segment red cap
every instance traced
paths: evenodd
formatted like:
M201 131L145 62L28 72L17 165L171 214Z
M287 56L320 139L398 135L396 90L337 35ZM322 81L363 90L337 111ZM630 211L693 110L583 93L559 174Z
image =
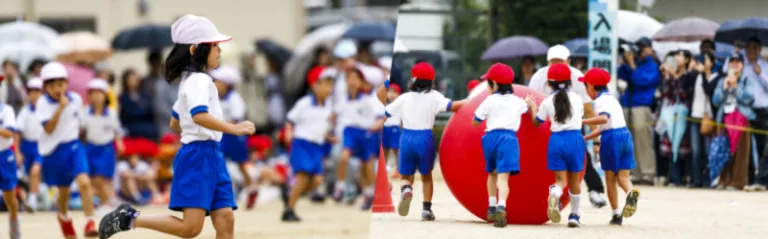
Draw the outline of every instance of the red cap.
M601 68L596 67L587 71L584 77L579 78L579 81L592 85L597 86L607 86L611 79L611 77L609 73L603 69Z
M323 72L324 68L325 67L320 66L316 66L316 67L311 68L307 76L307 81L310 86L314 85L314 83L318 81L322 72Z
M471 79L473 80L468 81L467 86L468 91L472 91L475 87L481 83L480 81L476 79Z
M500 84L511 84L514 80L514 73L511 67L505 64L501 63L495 63L488 69L487 73L482 76L481 78L490 80Z
M0 81L2 81L6 78L5 77L4 75L0 75Z
M400 86L396 84L390 84L390 89L391 89L398 93L399 94L401 94L402 91Z
M178 142L180 139L179 135L175 133L166 133L161 137L160 142L163 144L172 144Z
M435 78L435 71L433 67L428 63L424 62L421 62L414 65L411 70L411 74L413 78L424 80L434 80Z
M548 79L552 81L559 82L563 82L567 81L571 79L571 71L569 66L565 64L561 63L550 65L547 74Z

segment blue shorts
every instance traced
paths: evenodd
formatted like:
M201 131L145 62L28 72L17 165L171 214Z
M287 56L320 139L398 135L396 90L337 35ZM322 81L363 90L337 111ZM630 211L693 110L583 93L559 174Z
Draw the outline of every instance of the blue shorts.
M22 154L24 158L24 168L26 173L29 174L31 169L34 164L42 164L42 158L39 153L38 147L38 143L35 141L30 141L22 139L20 143L20 149Z
M586 145L580 130L568 130L570 131L553 132L550 137L548 145L547 159L548 161L548 169L554 171L559 171L580 172L584 169L585 156L586 150Z
M15 189L17 185L18 180L17 175L17 167L16 160L12 151L10 150L0 151L0 190L5 191L9 191Z
M42 156L43 160L42 165L42 174L43 180L48 186L65 187L69 187L77 176L81 174L89 174L89 168L85 149L78 139L68 142L59 144L50 155Z
M371 133L364 129L352 127L346 127L343 132L343 143L344 149L349 150L352 156L366 162L372 157L379 154L379 149L380 133Z
M399 147L400 140L401 134L401 127L399 126L388 126L383 128L382 140L382 144L384 149L398 149Z
M516 174L520 172L520 152L516 132L511 130L493 130L485 133L482 139L482 146L486 162L486 172L490 173L497 169L497 173L505 173Z
M246 142L247 140L246 136L239 136L228 134L223 134L221 141L221 150L225 157L237 163L243 163L249 160L249 153Z
M85 146L88 162L90 172L90 176L98 176L103 177L108 179L112 179L114 175L116 163L116 153L114 148L114 144L111 142L103 145L87 144Z
M292 170L297 173L306 173L312 175L321 175L323 170L323 164L322 159L324 155L323 146L303 139L293 138L289 160Z
M378 158L381 148L382 135L381 131L376 133L371 133L367 134L366 154L367 156L365 160L362 161L366 162L369 159L374 158Z
M330 142L326 142L322 145L323 157L326 158L330 157L333 149L333 144L330 143Z
M428 174L433 170L435 158L435 147L432 130L413 130L403 129L400 141L401 146L398 154L398 170L401 175L405 175L407 176L414 175L417 168L421 174Z
M226 167L226 163L223 155L220 150L220 142L210 141L195 141L182 145L175 157L173 163L174 176L171 186L171 195L169 209L176 211L181 211L186 208L200 208L206 210L207 214L213 211L223 208L228 208L237 209L231 180Z
M634 157L634 148L632 135L626 127L622 128L608 130L601 133L601 138L602 144L599 151L601 167L604 171L610 171L617 172L620 170L630 170L636 168L636 163Z

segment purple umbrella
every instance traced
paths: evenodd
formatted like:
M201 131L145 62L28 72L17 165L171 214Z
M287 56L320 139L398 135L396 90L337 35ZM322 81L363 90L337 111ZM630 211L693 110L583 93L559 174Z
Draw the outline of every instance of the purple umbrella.
M528 55L542 55L547 53L548 47L544 42L535 37L529 36L514 36L506 38L497 41L483 53L482 60L501 60L525 56Z
M712 39L720 25L713 21L698 17L685 17L687 18L678 19L668 23L661 29L654 34L653 40L658 41L667 41L690 42L698 41L706 39Z

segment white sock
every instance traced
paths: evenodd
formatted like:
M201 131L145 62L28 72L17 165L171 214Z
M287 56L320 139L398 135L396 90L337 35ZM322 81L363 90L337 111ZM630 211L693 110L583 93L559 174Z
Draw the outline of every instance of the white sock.
M621 215L622 210L620 209L614 209L613 212L614 215Z
M325 192L324 187L320 186L321 187L317 187L315 191L318 195L325 195Z
M569 191L570 198L571 202L571 207L573 215L574 214L579 215L580 197L580 195L577 195L573 194Z
M66 215L59 213L58 212L58 216L61 220L62 218L62 221L71 221L71 219L68 212Z
M93 217L91 216L86 216L85 219L86 217L86 222L92 221L93 219Z
M497 204L497 198L493 196L492 196L490 197L489 198L489 207L495 207Z
M38 199L37 197L37 193L30 193L28 197L27 202L29 206L35 209L37 208Z
M498 206L505 207L506 205L506 201L499 201L498 204Z
M368 196L373 197L375 193L375 187L372 185L370 186L365 189L365 195Z
M562 194L563 189L557 185L554 185L550 186L550 195L554 195L558 198L559 198L563 195Z
M335 187L337 191L345 189L344 188L344 182L342 181L337 181Z

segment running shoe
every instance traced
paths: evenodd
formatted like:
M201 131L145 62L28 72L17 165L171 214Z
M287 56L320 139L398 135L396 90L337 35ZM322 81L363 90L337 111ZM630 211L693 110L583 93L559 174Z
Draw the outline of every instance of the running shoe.
M246 209L249 210L253 209L257 201L258 195L258 191L256 190L252 190L247 196L246 205Z
M580 216L574 213L572 213L569 215L568 222L568 227L574 228L580 226Z
M611 225L622 225L623 218L622 215L618 214L614 214L611 219L609 223Z
M627 194L625 205L622 213L623 217L628 218L634 215L635 211L636 212L638 201L640 194L639 190L635 189L633 189Z
M488 207L486 220L488 221L486 222L493 222L495 221L496 207L490 206L492 207Z
M606 200L596 191L590 191L589 194L590 201L594 208L601 208L605 206L606 206Z
M19 239L21 238L20 233L20 224L18 219L16 220L14 220L10 221L10 223L9 238L14 239Z
M99 235L94 221L92 220L94 219L89 219L87 222L85 227L84 230L85 237L98 237Z
M57 218L60 225L60 227L65 238L70 239L75 239L77 236L71 218L65 219L63 219L61 215L58 215Z
M506 216L507 216L506 209L504 206L498 206L495 211L494 220L494 227L498 227L501 228L506 227L507 223Z
M413 192L410 191L402 193L400 203L399 201L398 208L398 214L401 216L407 216L409 211L410 204L413 196Z
M311 201L311 202L321 204L319 203L324 203L326 198L325 197L325 196L319 193L315 192L314 191L310 197Z
M285 209L282 215L282 216L281 220L284 222L300 222L301 220L295 213L292 209Z
M139 215L138 211L127 204L121 204L118 208L104 216L101 220L98 230L98 235L100 239L105 239L109 238L115 234L124 231L130 230L134 219Z
M372 207L374 197L372 196L364 196L364 200L362 205L361 210L366 211L370 210Z
M561 219L560 210L560 203L559 199L556 195L552 194L550 194L547 200L548 200L548 209L547 214L549 219L554 223L559 223Z
M423 210L421 215L422 221L434 221L435 219L434 213L430 210Z

